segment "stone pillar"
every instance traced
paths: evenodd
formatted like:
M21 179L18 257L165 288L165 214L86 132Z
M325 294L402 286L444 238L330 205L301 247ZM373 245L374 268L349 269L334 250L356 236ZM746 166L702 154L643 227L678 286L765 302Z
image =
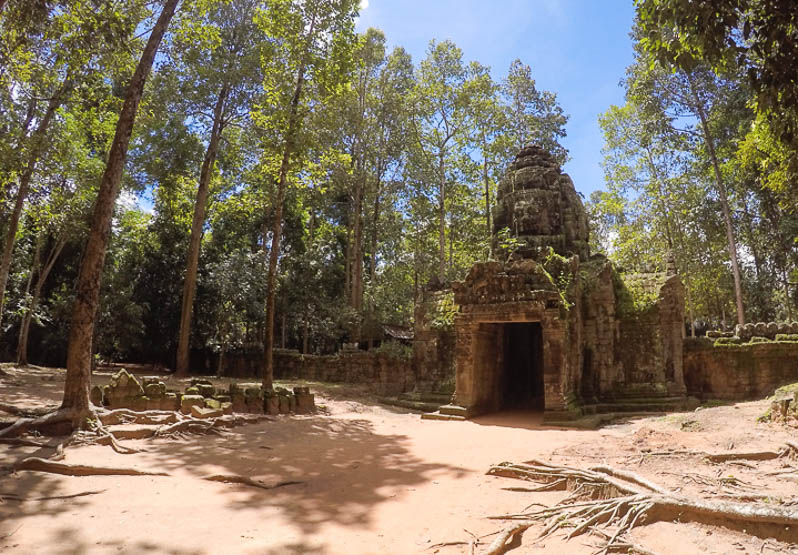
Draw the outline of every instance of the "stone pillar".
M543 340L543 370L545 405L545 411L557 411L564 410L565 406L562 377L567 370L564 341L565 337L564 330L559 326L549 324L542 327Z

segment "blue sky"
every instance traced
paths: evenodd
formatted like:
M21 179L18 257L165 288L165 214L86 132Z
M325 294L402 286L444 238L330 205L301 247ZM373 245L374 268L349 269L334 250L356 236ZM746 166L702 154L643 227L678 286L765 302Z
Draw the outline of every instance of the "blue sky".
M363 0L358 32L375 26L385 32L389 47L402 46L411 54L416 65L423 58L430 39L451 40L462 49L465 62L475 60L491 67L494 80L502 79L514 58L518 58L531 67L538 88L556 92L560 104L570 117L563 142L572 157L564 169L572 176L577 190L589 197L590 192L603 188L603 173L600 166L603 141L597 118L613 104L623 104L623 91L618 84L633 56L631 40L628 35L635 15L632 0Z

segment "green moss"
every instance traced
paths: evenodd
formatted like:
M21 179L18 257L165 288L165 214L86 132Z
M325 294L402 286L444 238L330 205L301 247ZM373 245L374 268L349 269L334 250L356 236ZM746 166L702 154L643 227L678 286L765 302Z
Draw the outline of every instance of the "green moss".
M773 398L785 398L798 393L798 383L791 383L778 388L774 393Z
M647 275L643 274L630 274L622 276L614 270L613 275L613 284L618 304L618 310L623 315L642 315L654 308L659 298L659 293L661 285L656 274Z
M454 318L459 309L458 305L455 304L453 292L447 291L439 296L436 300L429 314L430 324L433 329L451 329L454 325Z
M798 342L798 334L776 334L775 341L780 342Z
M574 277L571 271L569 259L557 253L549 246L547 255L542 265L541 270L547 278L557 290L561 299L562 306L568 311L574 304L568 300L568 294Z
M732 403L728 401L719 400L715 399L710 399L700 405L702 409L703 408L712 408L731 405Z
M772 342L769 338L760 336L754 336L750 339L749 343L753 344L760 343L768 343Z
M742 340L738 337L718 337L714 342L714 346L718 347L728 345L737 345L742 343Z

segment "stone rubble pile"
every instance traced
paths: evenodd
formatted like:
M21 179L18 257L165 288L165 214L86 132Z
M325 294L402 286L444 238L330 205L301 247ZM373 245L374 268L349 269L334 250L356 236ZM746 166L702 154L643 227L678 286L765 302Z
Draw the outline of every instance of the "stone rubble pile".
M315 412L315 397L307 387L295 387L292 392L284 388L276 388L274 392L264 392L260 383L231 383L228 388L217 388L210 381L202 379L192 379L188 388L183 392L168 389L166 385L159 377L143 376L140 381L124 369L111 376L110 384L103 386L94 386L91 391L91 400L93 404L113 409L124 408L137 411L152 410L165 410L178 411L199 418L212 418L233 412L276 415L283 414L309 414Z

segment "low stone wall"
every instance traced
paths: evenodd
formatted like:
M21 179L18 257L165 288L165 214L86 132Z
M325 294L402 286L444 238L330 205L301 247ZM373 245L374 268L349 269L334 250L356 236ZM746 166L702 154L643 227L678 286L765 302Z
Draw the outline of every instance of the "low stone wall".
M413 389L416 381L412 360L378 351L346 351L333 355L304 355L294 350L274 349L274 379L298 379L338 383L364 384L372 386L379 395L391 396ZM228 352L224 358L221 376L239 378L253 378L262 376L263 354L260 350L242 351ZM200 351L192 352L192 368L215 373L218 363L218 355Z
M798 341L769 341L735 344L718 344L707 338L686 338L684 344L684 365L685 381L689 394L704 399L740 400L756 398L770 395L781 385L791 382L798 382Z
M338 383L364 384L372 386L379 395L391 396L411 390L415 384L415 376L411 359L397 358L384 353L369 351L345 352L334 355L304 355L293 351L275 350L274 369L276 379L298 379Z

